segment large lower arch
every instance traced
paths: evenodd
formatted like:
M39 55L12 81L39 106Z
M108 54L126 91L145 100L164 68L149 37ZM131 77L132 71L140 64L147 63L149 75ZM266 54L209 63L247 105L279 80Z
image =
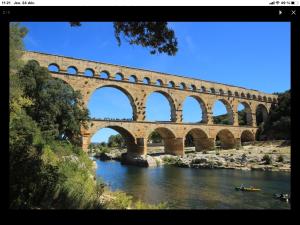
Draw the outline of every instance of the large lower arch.
M255 141L255 135L249 130L245 130L241 133L241 137L240 137L242 145L244 142L250 142Z
M223 129L219 131L216 136L216 140L219 140L222 149L231 149L235 147L236 147L236 141L233 134L227 129Z
M175 120L176 122L176 110L174 101L171 96L167 93L163 91L158 91L160 90L149 93L146 99L145 105L147 105L147 100L151 94L156 93L162 94L167 100L169 102L170 110L170 121L174 122Z
M184 104L188 97L190 97L196 100L198 103L201 109L201 115L202 113L201 120L199 120L199 124L200 122L202 123L206 123L208 122L207 109L205 105L205 103L199 96L191 95L189 96L187 96L183 102L183 104L184 106ZM185 112L185 110L183 106L183 109L183 117Z
M192 136L194 145L195 145L195 150L198 151L208 150L213 148L214 146L213 140L209 139L207 134L206 133L206 132L199 128L193 128L187 132L185 136L185 137L189 134Z
M181 138L176 138L176 137L173 131L168 128L162 127L158 127L153 130L154 131L155 131L159 133L159 134L162 138L164 146L164 150L166 154L179 155L183 155L184 147L183 139ZM152 131L148 133L148 137L152 132Z
M132 133L127 129L121 126L117 125L106 125L102 126L94 128L90 135L90 141L94 135L99 131L104 128L109 128L114 130L120 134L124 140L127 151L128 152L136 153L138 149L137 148L136 139L133 133Z
M115 85L104 85L100 87L97 87L90 96L88 103L89 101L90 103L90 100L94 93L98 90L104 88L112 88L116 89L120 91L124 94L125 94L129 101L132 109L132 120L136 121L137 119L137 108L135 104L134 99L130 93L125 89L119 86Z

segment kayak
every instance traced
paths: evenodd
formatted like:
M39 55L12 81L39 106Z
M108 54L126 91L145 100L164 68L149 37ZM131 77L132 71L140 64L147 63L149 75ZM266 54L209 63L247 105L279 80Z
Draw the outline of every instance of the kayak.
M257 191L261 191L261 189L257 188L248 187L250 188L244 187L235 187L236 190L244 191L253 192Z
M290 199L290 195L288 194L274 194L273 196L278 199L285 201L287 201L287 203Z

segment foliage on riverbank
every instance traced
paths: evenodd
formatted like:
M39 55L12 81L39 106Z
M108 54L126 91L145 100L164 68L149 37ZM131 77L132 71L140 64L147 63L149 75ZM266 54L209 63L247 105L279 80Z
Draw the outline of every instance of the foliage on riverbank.
M126 194L125 192L119 191L112 192L106 189L100 198L101 203L105 209L168 209L168 205L167 203L153 204L149 204L145 203L140 200L135 201L134 199L133 201L133 196Z
M111 192L114 197L112 202L106 202L107 206L101 203L100 198L104 192L104 183L95 179L95 168L91 159L82 150L80 146L80 129L89 119L88 112L81 103L81 96L62 80L52 78L46 68L42 68L34 61L25 62L21 61L23 46L22 38L26 35L27 29L20 27L18 23L10 23L10 39L9 110L10 114L9 129L9 190L10 208L17 209L93 209L120 208L125 208L157 207L139 202L133 202L129 195Z

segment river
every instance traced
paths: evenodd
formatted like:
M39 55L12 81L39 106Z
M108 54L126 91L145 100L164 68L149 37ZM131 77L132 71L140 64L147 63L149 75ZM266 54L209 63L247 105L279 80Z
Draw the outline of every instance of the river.
M290 193L290 173L284 172L252 171L248 171L224 169L201 169L181 168L169 166L165 166L153 168L144 168L133 166L122 165L116 161L103 161L97 160L97 169L96 173L105 183L109 184L112 190L121 190L131 195L136 199L140 199L145 202L155 204L167 201L171 208L182 209L290 209L290 203L289 203L272 198L273 193ZM233 188L242 184L245 186L254 186L263 189L259 192L245 192L237 191Z

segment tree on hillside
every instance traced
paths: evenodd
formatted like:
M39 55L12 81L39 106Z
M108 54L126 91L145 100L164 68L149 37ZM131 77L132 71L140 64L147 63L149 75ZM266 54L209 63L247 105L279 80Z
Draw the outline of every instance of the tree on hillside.
M228 125L230 124L229 120L229 116L226 114L222 114L224 115L213 116L213 120L214 124L224 124Z
M261 135L263 135L267 137L267 139L280 139L289 140L290 138L291 121L290 116L290 90L287 91L283 93L278 93L278 104L273 104L270 109L270 112L268 118L264 124L263 126L263 130Z
M170 55L174 55L178 52L177 44L177 40L174 31L167 26L167 22L114 22L115 37L117 41L119 46L121 45L121 37L131 45L139 45L143 47L150 47L150 54L163 53ZM81 22L70 22L70 26L81 26Z

